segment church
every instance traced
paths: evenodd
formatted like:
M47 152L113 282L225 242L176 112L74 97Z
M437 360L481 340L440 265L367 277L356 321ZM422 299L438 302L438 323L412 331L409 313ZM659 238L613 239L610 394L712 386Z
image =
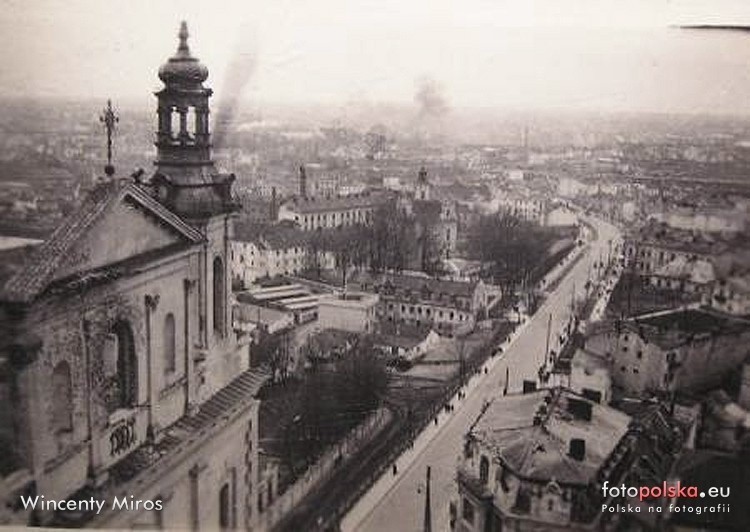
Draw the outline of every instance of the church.
M250 366L248 338L233 328L230 277L230 241L238 205L231 194L234 175L219 173L212 162L209 111L208 69L190 53L186 23L181 26L177 51L158 71L163 87L157 94L156 158L152 175L120 176L110 164L104 176L84 201L42 244L4 269L0 281L0 428L2 505L0 524L17 525L176 528L254 528L258 468L258 394L266 375ZM74 505L29 506L22 501L37 497L44 500L75 501ZM113 506L113 500L152 501L152 504ZM106 501L101 511L83 501Z

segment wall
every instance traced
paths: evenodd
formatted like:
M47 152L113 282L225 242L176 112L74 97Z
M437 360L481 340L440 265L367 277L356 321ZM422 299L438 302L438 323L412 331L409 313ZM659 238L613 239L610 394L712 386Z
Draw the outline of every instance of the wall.
M318 322L321 329L335 329L361 333L368 333L373 332L375 320L375 309L378 302L377 296L365 295L361 301L343 301L337 296L321 297L318 303Z
M134 495L136 499L163 500L164 507L161 513L150 511L106 513L92 523L95 527L188 529L215 530L219 528L219 491L225 483L229 485L231 528L244 528L248 525L253 526L258 518L252 504L254 489L257 484L257 445L250 447L248 441L257 441L257 417L258 403L256 402L211 439L207 439L194 452L183 452L174 459L164 458L158 468L152 468L148 473L152 482L121 486L120 495Z
M154 262L140 274L83 292L76 297L50 297L33 308L30 319L43 344L35 362L23 371L27 417L38 421L29 424L28 448L32 450L40 491L51 496L63 496L84 484L89 463L88 450L88 413L91 408L93 436L92 469L103 474L107 467L123 458L145 441L149 422L155 430L170 424L183 415L188 391L185 346L193 344L196 338L195 317L188 326L189 339L185 338L185 308L184 279L194 277L197 269L197 252L188 251ZM125 319L132 327L137 365L137 404L151 407L108 413L104 401L108 374L103 362L106 339L115 321ZM55 366L64 361L70 366L73 422L71 431L55 431L53 414L62 397L56 397L50 384ZM167 313L172 313L175 320L175 372L166 372L164 364L164 323ZM109 437L118 424L134 419L133 441L125 448L114 452ZM146 295L157 296L159 302L154 309L146 309ZM187 305L196 307L197 297L190 294ZM87 377L90 373L93 390L89 393Z

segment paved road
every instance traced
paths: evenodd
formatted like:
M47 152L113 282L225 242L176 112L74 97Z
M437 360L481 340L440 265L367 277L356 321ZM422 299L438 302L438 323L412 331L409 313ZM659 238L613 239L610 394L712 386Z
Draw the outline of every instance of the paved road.
M606 258L610 248L610 240L616 241L620 235L613 226L596 220L597 239L588 246L582 258L564 277L537 312L524 326L505 349L504 355L490 360L487 365L488 373L477 376L467 387L466 397L455 405L455 411L427 430L416 442L414 448L399 459L399 473L394 477L388 472L366 493L347 515L341 524L343 531L372 532L423 531L424 501L424 480L427 465L431 466L431 499L433 531L449 531L448 512L449 503L456 490L454 483L457 461L462 449L464 435L479 414L485 401L502 393L507 366L510 378L509 389L510 393L521 391L523 379L536 379L537 371L544 358L548 324L551 315L551 349L559 349L556 340L568 322L572 295L574 290L579 298L584 297L586 280L597 270L594 264L601 257Z

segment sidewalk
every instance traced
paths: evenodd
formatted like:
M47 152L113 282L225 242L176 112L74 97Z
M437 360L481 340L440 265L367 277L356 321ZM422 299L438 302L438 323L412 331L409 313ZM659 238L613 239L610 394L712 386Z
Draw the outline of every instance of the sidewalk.
M395 462L397 466L397 472L394 476L390 467L355 504L342 520L340 528L342 532L354 531L357 527L372 511L375 507L390 491L413 464L433 439L440 434L447 421L460 410L460 406L470 397L479 385L490 375L491 371L504 358L504 354L531 321L527 318L520 326L516 328L504 342L497 347L503 347L503 354L490 357L468 381L447 403L459 406L452 411L441 409L435 420L426 427L417 437L413 443ZM459 398L459 394L463 394L463 398Z

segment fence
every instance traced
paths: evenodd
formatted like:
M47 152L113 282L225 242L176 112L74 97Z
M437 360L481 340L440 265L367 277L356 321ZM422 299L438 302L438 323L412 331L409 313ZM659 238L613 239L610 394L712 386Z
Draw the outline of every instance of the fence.
M297 504L317 486L328 479L339 465L349 457L353 455L363 442L368 441L390 421L392 414L388 409L381 407L370 415L359 425L350 431L344 439L324 453L303 475L269 506L265 508L260 517L259 523L262 530L271 530L276 526L294 509Z

